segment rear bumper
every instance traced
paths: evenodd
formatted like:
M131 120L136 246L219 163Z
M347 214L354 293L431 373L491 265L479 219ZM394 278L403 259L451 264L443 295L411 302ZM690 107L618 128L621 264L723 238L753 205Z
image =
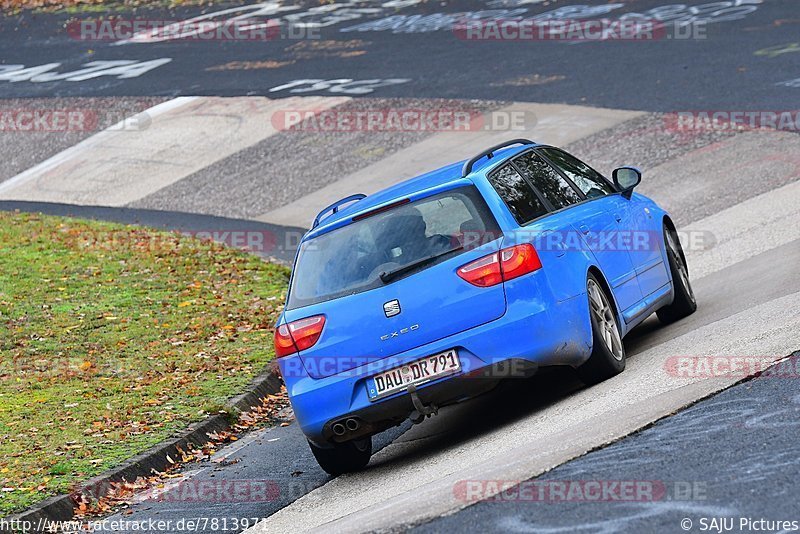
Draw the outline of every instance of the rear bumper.
M405 390L372 403L368 398L366 381L372 376L426 356L456 348L463 372L417 386L418 394L423 403L439 406L456 403L478 395L492 388L500 378L528 376L539 367L554 365L579 366L588 355L589 341L585 339L585 326L577 317L588 316L583 298L560 302L556 305L544 306L541 301L512 306L504 316L497 320L394 356L323 378L316 379L309 376L298 355L278 359L297 421L307 437L318 444L374 434L403 422L414 409L410 395ZM358 418L359 430L336 437L331 428L334 423L349 418Z
M515 360L487 366L474 370L467 374L461 374L443 379L429 385L420 386L417 393L419 400L426 406L442 407L469 399L491 390L503 378L532 376L538 368L536 364L527 360ZM384 402L377 402L351 413L327 421L322 427L322 438L326 441L346 441L372 435L402 423L414 412L415 408L409 394L404 392L388 399ZM337 422L344 424L349 419L355 419L359 424L358 429L342 435L336 435L332 428Z

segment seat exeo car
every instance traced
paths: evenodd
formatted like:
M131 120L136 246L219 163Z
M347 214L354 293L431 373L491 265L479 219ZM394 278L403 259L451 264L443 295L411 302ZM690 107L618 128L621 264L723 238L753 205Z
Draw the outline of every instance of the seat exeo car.
M333 475L363 468L370 461L372 436L409 419L418 423L441 407L475 397L506 377L527 376L546 366L572 366L587 385L620 373L625 367L624 335L654 312L666 323L693 313L696 306L682 249L671 217L651 199L633 192L642 175L635 167L616 168L611 181L566 151L519 138L484 151L468 161L450 165L393 186L373 195L352 195L322 210L299 245L285 307L276 327L275 351L295 414L322 469Z

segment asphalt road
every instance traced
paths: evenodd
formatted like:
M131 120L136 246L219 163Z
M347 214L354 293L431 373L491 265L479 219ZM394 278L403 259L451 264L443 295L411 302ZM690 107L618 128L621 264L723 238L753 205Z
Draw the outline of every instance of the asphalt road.
M93 96L261 95L284 96L299 94L472 99L566 103L650 111L727 108L783 109L797 98L800 73L800 55L797 48L798 14L795 0L734 0L677 4L661 0L633 0L625 2L501 0L497 1L377 2L340 2L329 8L310 1L279 2L282 11L245 9L218 16L211 15L237 4L220 4L212 8L183 8L172 11L139 9L134 13L119 13L124 20L181 21L201 15L215 21L234 16L249 16L251 20L279 20L284 24L280 38L264 40L175 40L120 43L101 39L103 33L77 30L80 20L96 20L102 13L70 15L18 15L0 19L0 65L34 67L56 63L47 73L72 74L94 61L165 61L142 74L119 71L106 75L83 74L52 81L30 81L34 75L10 77L10 72L0 72L0 85L0 97ZM672 28L641 41L464 40L452 25L467 15L492 20L545 15L571 20L637 17L671 24L676 20L695 22L698 29L683 35ZM343 86L291 83L306 80L372 80L378 83ZM285 30L290 23L300 38Z
M329 481L331 477L320 470L306 443L305 437L296 425L276 426L252 432L244 439L220 450L206 461L190 465L183 473L183 477L169 481L165 487L153 492L140 494L131 508L132 513L114 515L109 520L150 521L171 521L172 528L165 530L172 532L191 531L211 534L224 529L206 521L213 518L228 524L224 530L238 532L288 505L295 500ZM407 422L401 426L381 434L373 443L374 450L379 450L403 433L411 424ZM198 495L198 488L211 487L226 497L221 499L187 498L187 494ZM197 528L181 528L181 521L197 521ZM269 490L262 492L251 491L259 483ZM115 531L111 527L102 531ZM235 498L236 491L241 497Z
M50 215L107 221L125 224L146 226L215 240L231 246L240 246L236 243L235 236L251 233L263 236L256 247L249 247L248 250L260 256L278 260L288 265L293 262L296 250L296 246L306 229L297 227L280 226L251 220L225 218L185 212L128 208L117 208L36 202L14 201L0 201L0 210L9 211L37 212Z
M797 519L800 509L792 496L799 489L794 462L799 414L796 376L761 378L739 385L661 422L653 428L568 463L537 480L579 481L655 481L677 495L675 500L659 499L625 503L549 502L516 501L480 503L419 528L424 532L480 531L497 532L678 532L680 518L734 516ZM434 471L444 465L448 471L462 472L447 458L475 440L488 438L538 417L581 392L593 395L567 371L554 370L525 380L510 380L485 396L445 410L408 433L409 425L383 434L377 442L379 449L394 441L395 445L373 460L370 469L375 475L345 477L334 491L321 494L312 502L334 508L337 495L353 500L361 492L377 491L383 477L402 478L404 470L415 471L415 465ZM269 499L238 503L202 502L174 497L141 501L115 519L169 521L176 525L182 519L202 520L209 517L249 519L267 517L331 480L316 465L296 424L257 432L244 441L220 450L212 462L190 465L175 487L192 486L214 477L215 482L269 481L277 490ZM614 381L623 385L646 350L779 297L800 293L800 279L794 275L800 258L800 240L698 281L694 287L701 306L692 317L665 328L652 317L626 337L630 369ZM365 521L360 527L328 525L319 529L334 531L370 530L373 525ZM316 525L317 505L308 506L309 523L296 526L301 530ZM771 279L782 282L765 286L758 274L772 267ZM264 526L271 533L289 527L284 523L272 524L267 520ZM588 424L604 426L611 423L603 418L591 418ZM429 504L419 500L415 505L423 509ZM684 495L692 487L691 499ZM474 479L492 481L481 475ZM499 476L500 481L515 480Z
M533 481L526 481L527 487L553 488L556 484L574 483L588 489L587 482L616 483L644 483L646 490L621 502L621 494L610 491L604 500L593 500L582 493L573 493L570 501L558 493L520 492L520 486L511 487L494 500L480 502L457 513L414 528L414 533L438 533L461 531L536 533L587 532L597 533L638 532L718 531L712 525L734 525L733 532L746 531L753 527L743 527L741 520L760 521L798 521L800 506L794 497L800 489L800 467L795 460L800 446L794 437L800 425L800 396L798 392L798 376L776 376L767 374L738 385L614 444L556 468ZM772 524L761 526L766 531L792 531ZM800 354L795 354L789 363L796 368Z

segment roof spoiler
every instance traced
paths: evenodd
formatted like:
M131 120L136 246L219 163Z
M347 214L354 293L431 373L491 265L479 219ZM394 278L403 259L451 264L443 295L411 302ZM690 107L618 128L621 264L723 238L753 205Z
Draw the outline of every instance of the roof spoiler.
M355 194L344 198L326 207L318 213L313 222L312 229L316 228L320 223L323 217L329 212L333 214L337 213L340 207L345 204L352 202L356 202L366 198L367 195L361 194Z
M533 141L522 138L518 138L501 143L490 148L478 154L465 163L462 169L462 178L465 177L472 172L474 164L484 157L491 159L496 151L515 145L520 144L524 145L535 144Z

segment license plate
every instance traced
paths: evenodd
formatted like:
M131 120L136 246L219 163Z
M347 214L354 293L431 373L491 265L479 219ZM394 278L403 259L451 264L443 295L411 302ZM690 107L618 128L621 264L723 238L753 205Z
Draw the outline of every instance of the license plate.
M442 353L426 357L379 374L374 376L368 380L367 387L369 399L373 401L405 389L412 384L417 385L425 383L435 379L454 374L459 372L461 368L459 359L455 350L450 350Z

